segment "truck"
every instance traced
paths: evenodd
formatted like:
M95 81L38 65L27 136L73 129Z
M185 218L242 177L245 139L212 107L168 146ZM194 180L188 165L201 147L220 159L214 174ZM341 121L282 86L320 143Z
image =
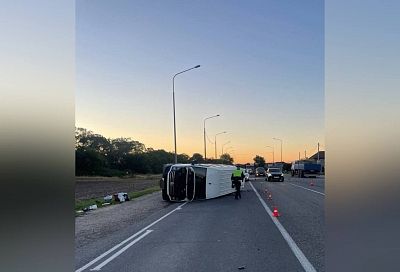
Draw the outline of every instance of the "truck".
M307 177L315 177L320 174L322 169L321 164L311 160L297 160L292 163L291 168L291 173L292 177L296 175L297 176L302 178Z

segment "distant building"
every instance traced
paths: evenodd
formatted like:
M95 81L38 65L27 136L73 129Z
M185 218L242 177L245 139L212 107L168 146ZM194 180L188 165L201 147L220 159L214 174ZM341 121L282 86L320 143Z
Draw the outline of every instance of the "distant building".
M311 160L313 160L318 163L321 164L322 168L322 172L325 172L325 151L320 151L316 153L309 158Z

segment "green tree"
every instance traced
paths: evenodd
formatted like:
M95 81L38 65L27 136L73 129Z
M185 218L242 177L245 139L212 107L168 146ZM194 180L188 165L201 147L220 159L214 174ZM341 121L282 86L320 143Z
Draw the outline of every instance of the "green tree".
M95 175L120 176L129 173L161 173L164 164L173 163L174 159L174 154L163 150L155 150L152 148L146 148L145 145L130 138L124 138L108 139L101 135L93 132L84 128L76 128L75 135L76 140L75 145L76 171L76 175ZM191 159L187 154L178 154L178 163L189 163Z
M78 148L75 152L75 171L76 175L95 175L100 173L106 165L106 160L104 156L95 150L94 149L90 149Z
M124 160L124 167L129 170L133 173L138 173L143 174L152 172L151 171L151 169L147 154L143 153L139 153L135 154L127 154Z
M89 149L94 150L98 152L103 155L107 156L110 152L112 148L112 146L109 140L102 136L103 135L93 133L93 132L83 128L77 128L75 132L75 136L76 140L75 145L76 149L80 148L84 150Z
M199 153L194 153L190 159L188 159L192 162L194 161L198 163L204 163L205 161L203 156Z
M181 153L183 154L177 154L177 157L178 163L188 163L190 162L190 158L187 154Z
M153 151L148 151L145 153L152 173L162 173L163 165L166 164L173 162L174 158L174 154L169 152L167 152L164 150L151 150Z
M221 160L223 164L233 164L234 160L230 155L231 154L226 153L224 155L223 153L220 157L220 161Z
M112 146L110 154L109 159L110 164L114 167L122 170L125 166L125 158L126 158L128 154L141 154L145 152L145 145L137 141L135 141L130 138L119 138L115 139L111 139L111 145Z
M257 154L255 158L253 158L253 160L256 165L256 166L260 167L264 167L265 165L265 161L264 157L258 155Z

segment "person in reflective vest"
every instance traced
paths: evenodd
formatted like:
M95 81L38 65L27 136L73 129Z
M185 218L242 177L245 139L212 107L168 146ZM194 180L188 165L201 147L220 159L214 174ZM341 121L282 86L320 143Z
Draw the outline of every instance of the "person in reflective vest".
M244 178L245 176L243 172L239 166L237 166L237 169L233 171L231 178L232 182L232 187L235 187L236 191L235 195L235 199L241 199L241 195L240 190L241 186L241 182Z

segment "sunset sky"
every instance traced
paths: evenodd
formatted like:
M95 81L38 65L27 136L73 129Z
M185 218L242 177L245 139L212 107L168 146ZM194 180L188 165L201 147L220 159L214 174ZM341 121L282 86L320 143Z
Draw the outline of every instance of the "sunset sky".
M175 82L178 152L191 155L195 152L203 154L203 118L217 114L222 116L207 121L207 132L212 142L216 133L228 131L217 138L218 157L221 153L221 145L229 141L235 162L243 163L250 162L255 155L264 156L268 162L272 162L272 155L266 146L275 146L275 161L280 160L280 143L271 139L275 137L283 139L283 161L291 161L298 158L298 151L303 158L305 149L308 157L316 152L318 141L324 151L324 1L141 1L77 0L76 8L76 126L89 129L108 137L130 137L143 143L148 147L173 151L172 75L200 63L201 67L177 76ZM208 142L208 157L214 157L214 146Z

